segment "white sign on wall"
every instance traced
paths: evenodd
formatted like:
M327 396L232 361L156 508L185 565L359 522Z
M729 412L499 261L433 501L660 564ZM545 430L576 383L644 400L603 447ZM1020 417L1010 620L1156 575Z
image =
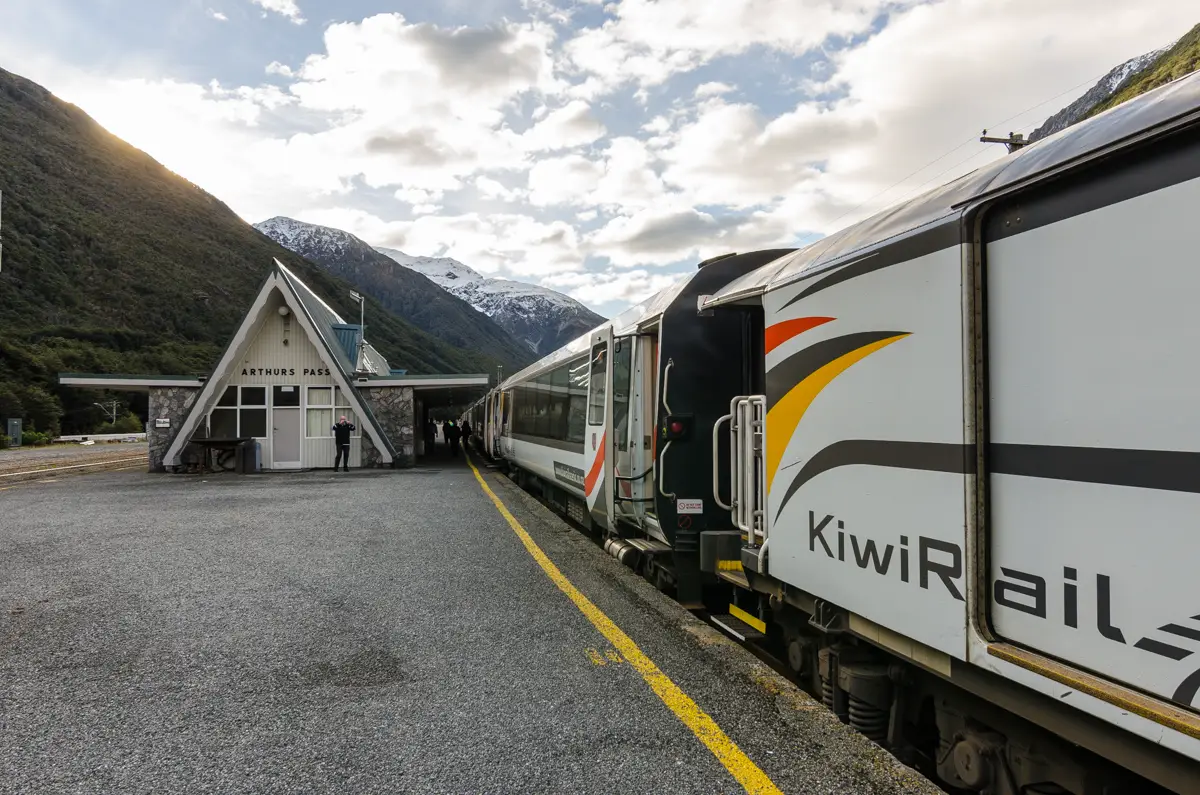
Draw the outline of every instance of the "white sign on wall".
M170 428L170 418L157 418L155 421L155 428Z
M685 499L681 498L676 500L676 510L678 514L703 514L703 499Z

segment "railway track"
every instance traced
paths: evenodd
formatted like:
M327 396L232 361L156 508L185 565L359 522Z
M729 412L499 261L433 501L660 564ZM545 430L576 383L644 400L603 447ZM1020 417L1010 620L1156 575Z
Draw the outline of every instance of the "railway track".
M118 457L91 460L70 464L51 464L39 467L27 468L22 467L14 471L0 472L0 488L17 483L42 479L49 475L83 474L129 468L146 464L148 455L144 454L133 456L125 455Z

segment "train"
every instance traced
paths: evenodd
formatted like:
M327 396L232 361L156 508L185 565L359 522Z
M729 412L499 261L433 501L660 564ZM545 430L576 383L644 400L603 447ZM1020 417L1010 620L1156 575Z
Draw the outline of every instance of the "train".
M1200 793L1200 461L1200 73L1176 80L806 246L709 258L668 288L497 384L466 412L481 452L651 582L740 639L775 649L797 681L847 723L954 793Z

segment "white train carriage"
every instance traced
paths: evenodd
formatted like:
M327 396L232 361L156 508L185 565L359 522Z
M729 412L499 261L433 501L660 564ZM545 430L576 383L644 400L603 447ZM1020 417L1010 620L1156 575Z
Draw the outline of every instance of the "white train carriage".
M990 793L1200 793L1200 581L1191 575L1200 515L1200 374L1192 352L1200 337L1200 267L1200 74L1158 89L798 251L757 252L711 260L672 287L508 379L479 404L485 449L576 520L605 534L608 548L691 606L722 607L724 625L774 644L808 687L842 718L955 791Z
M701 605L705 581L699 562L700 533L729 524L718 507L702 499L712 475L707 438L695 440L692 428L710 427L742 385L742 373L715 364L737 357L760 334L737 317L696 314L699 301L741 276L792 250L778 249L712 258L673 285L504 381L492 395L491 429L484 436L496 439L497 456L511 465L524 486L537 490L582 525L599 528L613 537L611 548L624 559L624 550L636 548L643 571L690 605ZM671 413L677 400L687 405L686 411Z
M811 640L813 624L877 643L937 677L907 695L931 695L943 756L935 760L941 779L959 787L999 792L1055 784L1077 794L1103 791L1090 761L1075 760L1068 745L1015 738L1016 723L985 719L939 699L939 680L953 683L1178 792L1200 792L1200 581L1193 575L1200 524L1200 371L1193 352L1200 339L1200 258L1200 74L1171 84L750 274L704 304L762 317L765 333L762 387L737 399L734 413L764 420L757 448L748 421L734 428L733 463L741 499L732 519L748 533L739 560L752 587L775 600L762 599L762 618L784 622L790 643L819 648L815 667L832 705L843 688L881 691L887 676L841 676L829 632ZM880 742L899 742L895 703L858 706Z

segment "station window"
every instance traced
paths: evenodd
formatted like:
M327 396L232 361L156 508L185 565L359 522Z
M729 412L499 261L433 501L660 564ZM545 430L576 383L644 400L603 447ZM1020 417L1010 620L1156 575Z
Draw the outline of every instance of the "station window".
M311 438L329 438L333 436L332 425L344 414L348 421L356 426L356 430L352 433L352 437L360 437L362 430L345 394L338 387L308 387L306 398L306 437Z
M266 388L250 386L229 386L221 396L210 415L209 434L211 438L267 438L267 428Z

